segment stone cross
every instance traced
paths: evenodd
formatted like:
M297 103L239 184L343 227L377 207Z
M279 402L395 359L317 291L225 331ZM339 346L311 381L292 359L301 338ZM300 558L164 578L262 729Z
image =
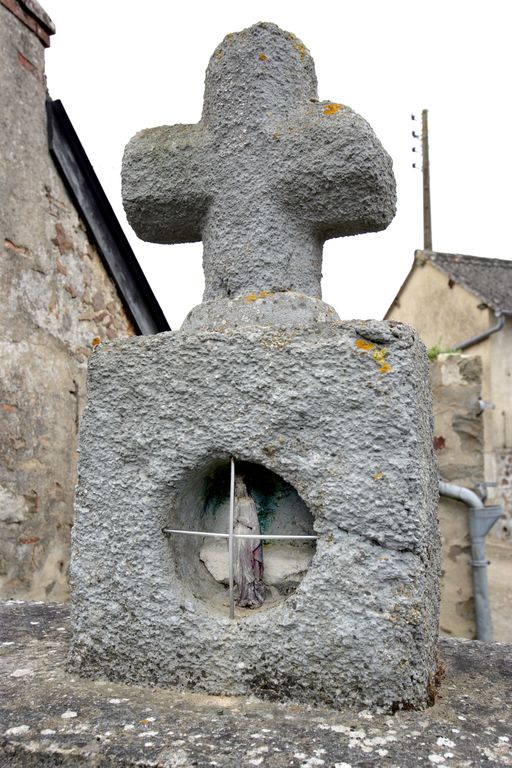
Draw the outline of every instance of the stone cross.
M240 296L252 292L295 291L320 298L322 249L325 239L385 229L395 213L395 186L391 160L366 121L343 104L318 101L314 63L306 47L294 36L269 23L260 23L237 34L228 35L212 55L206 75L203 114L198 124L157 127L139 132L127 146L123 162L123 200L129 222L141 239L161 243L180 243L203 240L203 260L206 286L203 300Z

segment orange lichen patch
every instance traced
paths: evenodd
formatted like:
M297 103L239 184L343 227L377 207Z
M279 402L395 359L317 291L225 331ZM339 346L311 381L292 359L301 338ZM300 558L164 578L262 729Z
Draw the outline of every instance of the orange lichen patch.
M304 60L306 52L306 46L293 35L290 32L288 36L295 50L297 50L300 56L301 60Z
M267 57L263 52L259 54L259 60L263 62L266 61L267 61Z
M328 116L334 114L340 110L341 109L343 105L338 103L329 103L323 106L323 114Z
M355 346L359 349L366 352L369 351L375 347L375 344L371 342L367 341L363 339L357 339L355 342Z
M372 475L372 479L375 481L381 480L384 476L384 473L382 472L377 472Z
M301 60L304 60L306 51L306 48L304 44L302 44L294 43L294 47L299 53Z
M14 413L17 411L17 407L9 403L2 403L1 406L4 411L8 413Z
M249 304L259 299L268 297L271 293L268 291L260 291L259 293L253 292L243 297L244 302Z
M36 544L40 541L39 537L34 536L32 537L23 537L18 540L22 544L29 545Z
M101 341L100 337L97 337L97 336L92 339L91 344L93 347L97 347L101 342Z
M360 350L366 352L373 350L372 357L373 361L379 366L379 372L384 374L392 371L392 367L386 362L386 349L377 347L374 343L363 339L357 339L355 342L355 346Z
M379 372L384 374L392 371L391 366L387 363L385 358L386 354L386 349L377 349L373 354L373 358L375 362L379 365Z

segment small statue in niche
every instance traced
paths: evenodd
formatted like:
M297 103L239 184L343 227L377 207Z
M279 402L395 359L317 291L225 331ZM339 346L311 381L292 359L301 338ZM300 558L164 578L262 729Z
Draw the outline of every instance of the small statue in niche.
M262 541L258 538L248 538L246 539L235 539L234 561L234 578L239 590L237 605L249 608L259 607L265 600L265 586L263 582L263 574L264 570ZM261 534L256 506L246 487L244 480L241 476L236 476L235 483L234 534Z

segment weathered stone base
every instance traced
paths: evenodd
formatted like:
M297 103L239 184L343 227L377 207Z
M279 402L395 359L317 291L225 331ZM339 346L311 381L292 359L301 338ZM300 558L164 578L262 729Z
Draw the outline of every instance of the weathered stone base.
M102 345L93 356L88 380L88 404L82 424L78 490L72 566L74 632L70 660L77 673L131 682L152 683L214 694L247 694L336 706L424 707L432 696L437 665L438 589L437 475L432 452L432 420L426 353L414 332L403 324L336 322L305 328L244 327L238 329L171 333ZM307 533L307 515L319 539L311 565L295 591L274 607L247 613L230 622L224 602L226 589L209 574L200 559L201 538L162 535L161 527L198 530L225 528L221 515L212 511L212 477L227 468L230 455L245 465L248 473L272 472L281 485L268 501L268 533Z
M215 697L77 678L66 672L63 663L69 636L67 609L61 606L11 603L0 605L0 641L2 689L0 700L0 767L5 768L47 768L52 766L110 768L131 766L163 768L220 766L226 768L261 766L268 768L346 768L358 766L408 767L443 765L453 768L512 765L510 722L512 718L512 646L445 639L439 644L445 672L435 705L424 711L398 711L394 716L345 709L338 711L301 705L286 705L239 697Z

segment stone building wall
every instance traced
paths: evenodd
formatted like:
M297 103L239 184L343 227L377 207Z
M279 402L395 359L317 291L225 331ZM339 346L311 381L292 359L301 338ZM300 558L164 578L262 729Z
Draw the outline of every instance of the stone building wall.
M68 592L67 574L76 468L77 425L84 402L87 361L95 346L104 339L133 335L135 330L110 279L56 171L48 151L45 105L44 47L39 37L0 3L0 169L0 591L0 595L54 601L66 600Z
M488 309L484 308L480 300L461 286L452 281L429 261L416 257L415 265L401 291L386 315L386 319L405 322L417 329L427 348L437 347L445 352L461 341L486 330L492 323L494 315ZM485 355L484 345L479 345L477 351L478 355Z
M512 561L512 318L506 318L503 329L489 338L491 352L491 385L490 399L495 408L487 410L485 415L489 426L489 442L491 446L486 457L489 476L498 483L495 491L490 491L494 503L503 504L505 516L491 531L492 538L502 541L504 545L509 547L509 556Z
M400 294L386 315L387 319L392 319L408 323L417 329L427 348L437 347L445 352L458 343L487 330L496 323L495 313L474 294L457 284L430 262L417 257L415 264ZM492 528L489 537L512 545L512 484L509 473L512 462L512 319L507 316L503 329L468 349L468 354L480 356L482 363L481 390L482 399L495 406L482 413L483 429L484 476L480 479L497 484L497 489L489 488L489 503L503 505L506 517Z
M472 489L478 480L497 484L496 488L488 487L487 505L503 505L505 516L494 525L486 538L486 554L491 562L488 574L494 640L512 642L512 471L512 390L512 319L506 318L504 326L500 331L468 349L463 358L481 359L480 383L468 381L468 362L460 370L457 356L441 357L432 365L436 435L443 438L438 444L437 451L441 475L447 480ZM488 329L496 322L495 314L473 294L452 281L429 261L419 261L409 276L399 297L387 314L387 318L409 323L418 330L427 348L437 347L446 350L461 341ZM443 631L457 636L474 637L474 623L470 567L465 565L469 560L469 544L465 506L442 498L439 511L444 544L443 579L443 597L441 607L441 624ZM475 398L479 395L495 408L486 409L481 415L468 414L468 397Z
M434 443L441 477L448 482L475 490L475 484L483 480L485 459L484 449L484 434L486 427L483 413L479 413L477 402L481 389L482 363L480 356L468 354L439 355L431 365L431 371L434 402ZM440 497L439 514L442 543L442 565L441 628L442 633L458 637L475 638L475 623L467 506L451 499ZM503 540L510 521L508 517L497 522L486 538L486 555L490 562L487 571L493 632L493 639L499 642L512 642L512 549L509 541ZM502 454L501 476L512 479L512 464L506 449ZM504 495L502 486L498 500L488 499L485 504L501 503ZM505 527L505 533L494 532Z
M500 500L503 504L506 519L501 521L499 527L499 534L498 538L506 539L507 538L512 540L512 452L509 448L496 451L497 467L497 481L499 490Z
M439 355L431 365L431 371L434 405L434 443L441 479L471 489L484 478L483 429L482 414L478 415L478 400L481 390L482 362L479 356L453 355ZM447 498L440 497L439 512L442 546L441 632L453 636L475 638L475 627L473 592L469 562L471 558L467 507L463 504Z

